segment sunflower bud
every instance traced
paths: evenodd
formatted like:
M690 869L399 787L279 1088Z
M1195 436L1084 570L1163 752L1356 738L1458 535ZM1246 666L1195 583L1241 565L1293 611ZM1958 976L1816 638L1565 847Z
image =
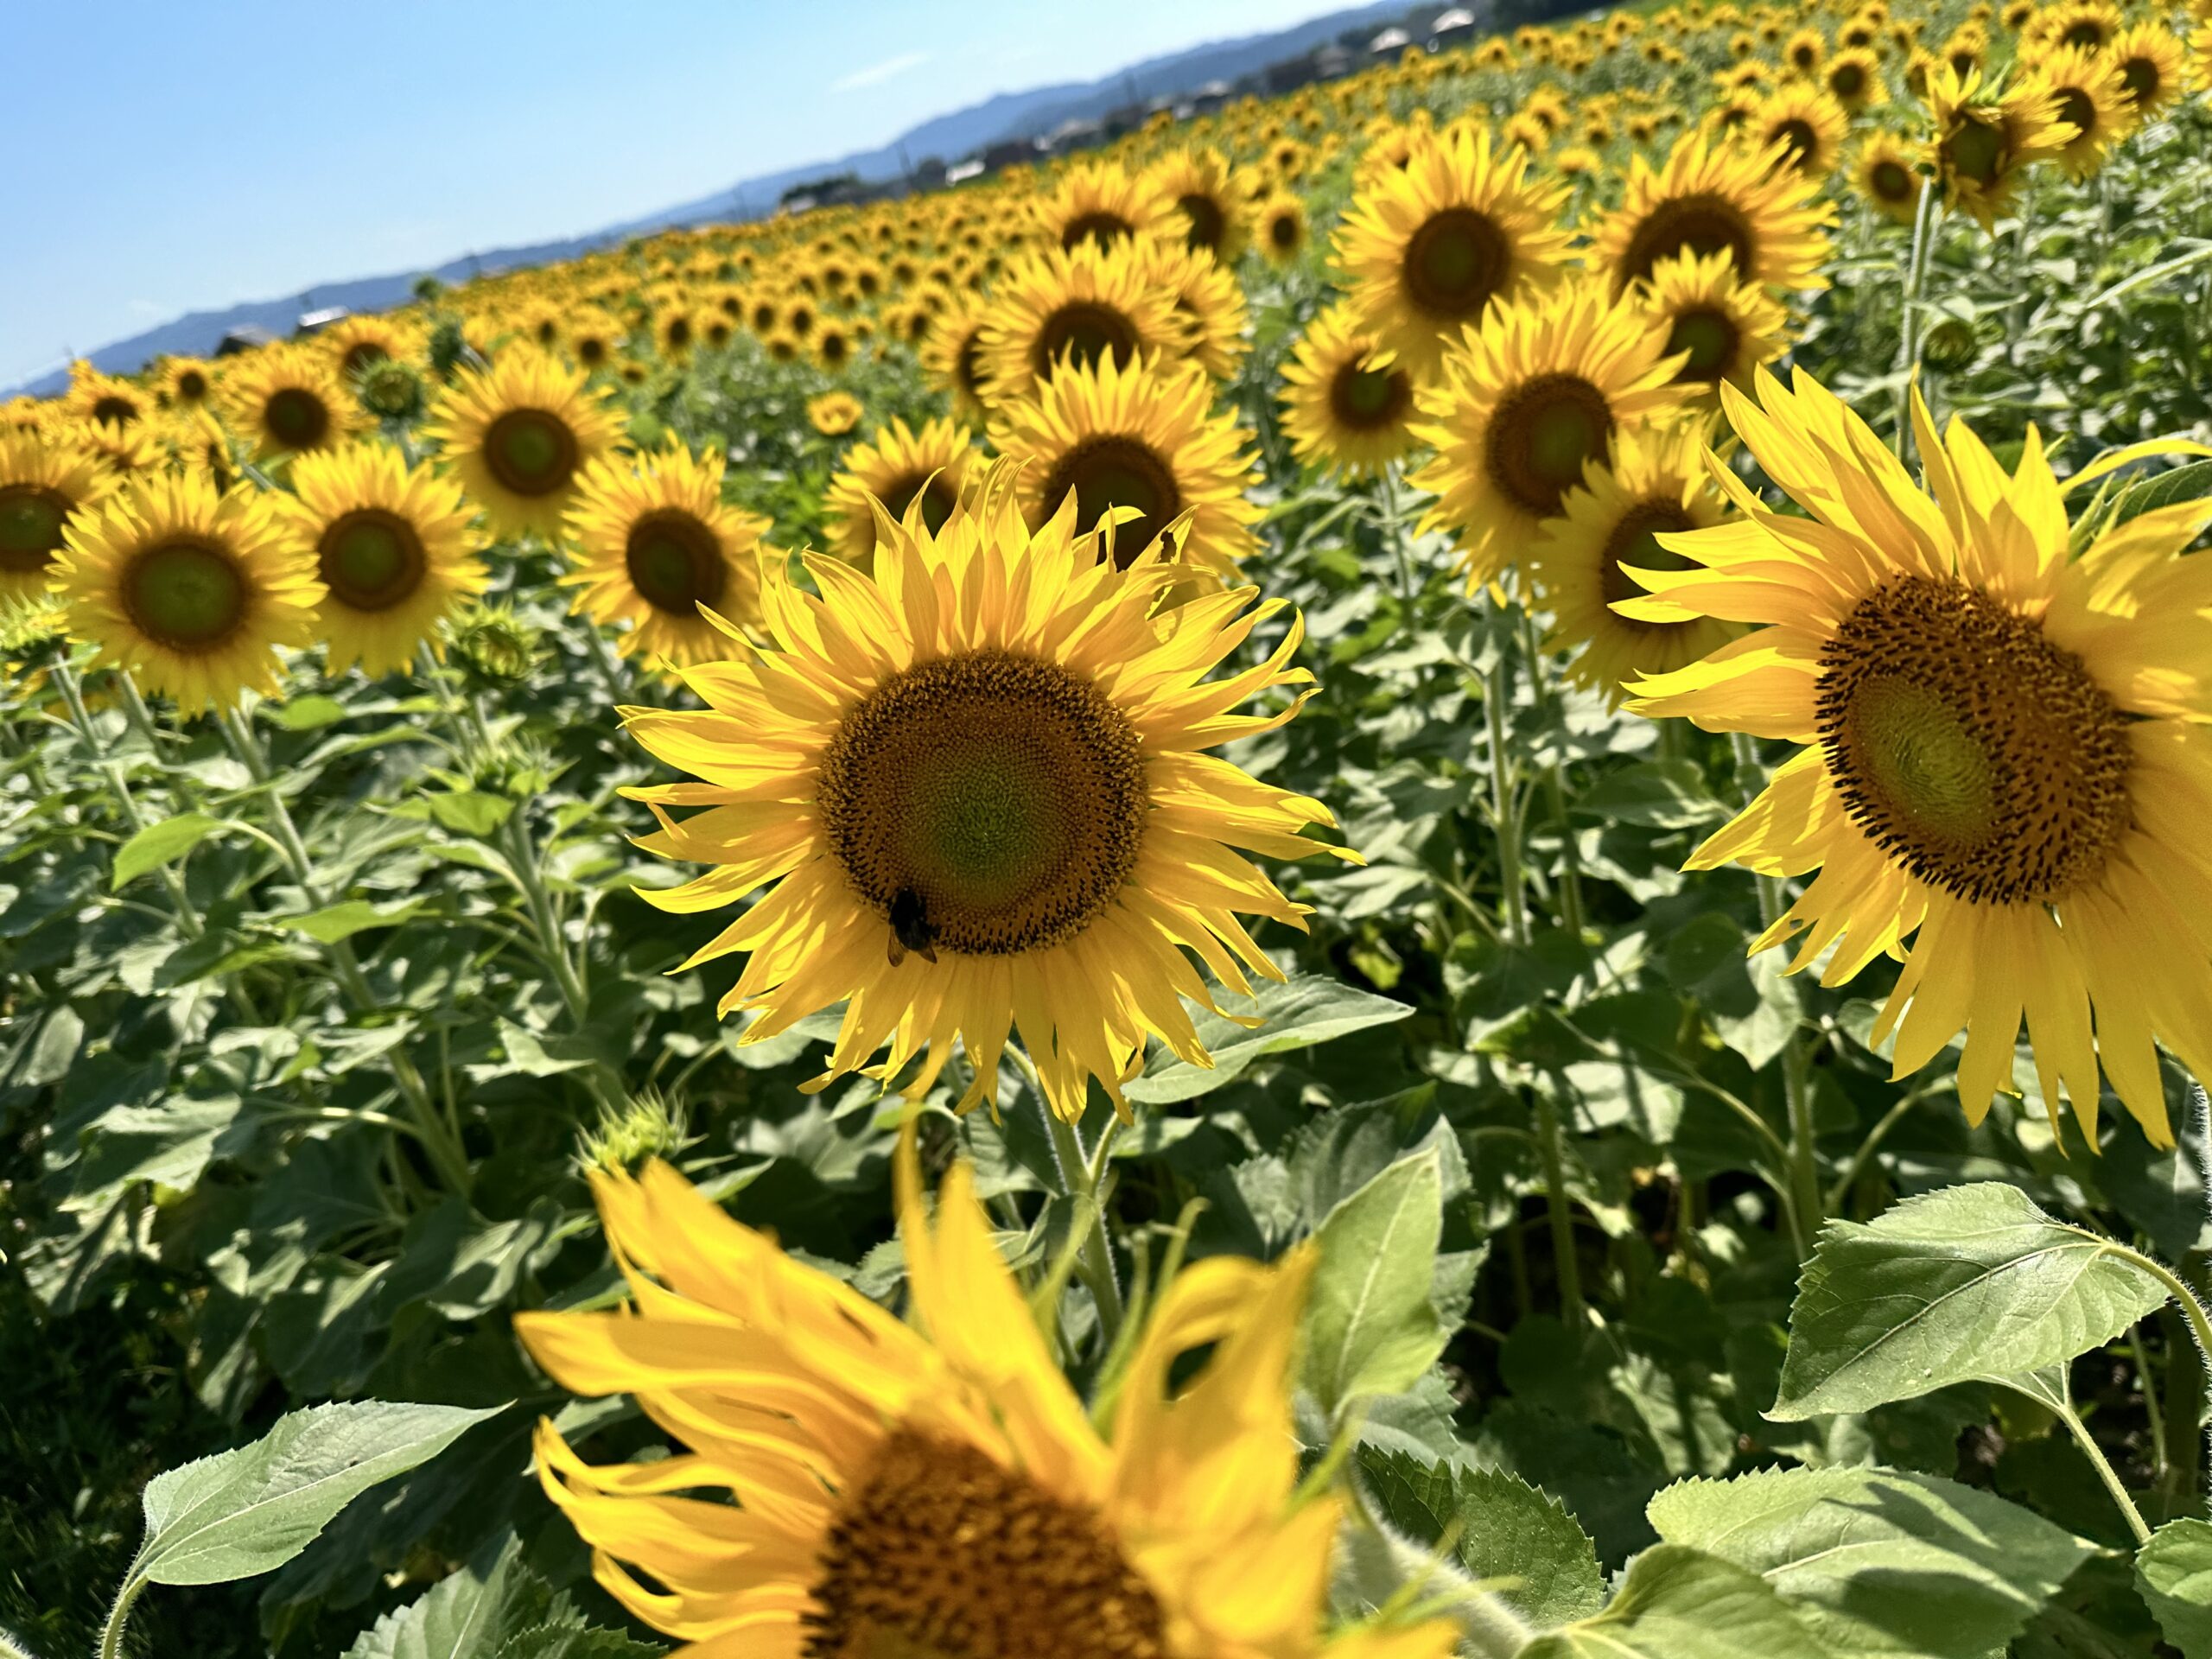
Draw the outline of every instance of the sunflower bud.
M1970 321L1952 314L1938 317L1931 325L1922 346L1922 359L1929 368L1951 371L1964 365L1973 359L1978 344L1975 328Z
M438 321L431 332L426 348L426 355L432 369L442 381L450 381L469 355L469 350L460 321L448 317Z
M357 392L365 409L382 420L406 423L418 419L425 405L425 389L422 377L412 365L387 358L374 359L360 371L356 382Z
M533 671L540 654L540 632L503 607L478 605L463 613L454 624L454 653L472 677L487 689L509 689L524 683Z
M683 1107L651 1088L633 1096L622 1109L603 1109L596 1126L579 1133L577 1162L582 1171L597 1169L611 1173L628 1173L651 1159L671 1157L687 1143L687 1120Z

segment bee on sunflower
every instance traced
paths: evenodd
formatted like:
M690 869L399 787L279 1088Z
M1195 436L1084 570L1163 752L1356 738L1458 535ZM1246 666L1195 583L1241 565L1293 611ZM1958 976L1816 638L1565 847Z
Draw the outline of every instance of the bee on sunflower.
M1694 569L1639 573L1650 594L1620 609L1652 622L1713 619L1751 625L1753 631L1699 663L1637 684L1636 711L1801 745L1751 807L1697 850L1691 868L1738 862L1770 876L1821 874L1752 949L1795 941L1792 972L1827 957L1821 982L1840 985L1885 953L1904 961L1872 1039L1896 1037L1893 1076L1914 1073L1965 1030L1956 1089L1970 1122L2006 1086L2024 1020L2055 1128L2063 1093L2094 1146L2101 1070L2154 1144L2172 1144L2154 1041L2202 1074L2212 1065L2212 877L2199 832L2212 804L2212 566L2183 555L2212 516L2203 499L2158 508L2101 533L2075 556L2062 492L2034 428L2011 474L1961 420L1939 433L1916 393L1912 410L1925 491L1857 415L1802 372L1789 388L1762 374L1755 399L1723 391L1735 432L1809 518L1777 513L1722 465L1713 474L1745 519L1669 539Z
M560 581L576 590L573 610L599 625L620 628L618 648L650 664L687 667L733 654L728 631L751 626L760 619L760 566L769 520L721 500L725 460L718 449L695 455L672 435L663 450L636 456L614 452L591 462L579 474L566 523L573 571Z
M331 671L339 673L356 662L372 677L407 666L422 643L441 651L435 625L460 604L483 594L489 577L475 554L470 525L474 516L456 482L414 466L395 447L369 441L301 456L291 471L294 495L272 498L300 541L309 548L325 593L316 609Z
M1281 607L1242 587L1160 609L1188 568L1155 550L1123 569L1076 531L1073 499L1033 532L1014 501L1014 467L1004 463L973 482L944 528L932 535L917 503L899 524L881 524L869 573L824 556L806 559L816 594L771 569L763 594L763 642L744 658L683 674L703 710L625 709L626 726L653 756L702 780L632 789L661 821L646 850L715 867L684 887L640 895L676 915L719 909L772 889L685 963L688 969L740 950L750 957L719 1007L758 1012L742 1041L763 1040L822 1007L846 1005L823 1084L866 1067L917 1099L934 1084L958 1035L974 1068L961 1110L989 1099L1004 1046L1017 1028L1054 1112L1077 1121L1093 1077L1123 1110L1122 1084L1141 1072L1147 1035L1196 1065L1205 1061L1184 1002L1214 1005L1185 949L1241 995L1251 974L1281 976L1235 914L1261 915L1302 928L1302 915L1243 854L1352 856L1300 832L1333 821L1320 803L1261 784L1205 750L1287 723L1300 700L1262 715L1229 712L1250 698L1311 679L1290 665L1303 637L1298 620L1259 662L1218 680L1206 677Z
M587 386L584 372L531 346L512 346L485 367L465 370L442 392L423 431L424 439L441 447L445 459L495 534L506 538L532 533L550 542L557 536L580 471L612 448L620 431L615 417Z
M100 660L130 674L150 691L168 696L187 714L235 700L245 688L273 697L279 690L277 648L305 649L315 637L316 607L325 595L310 554L279 515L271 494L246 488L219 493L204 473L162 474L134 481L68 519L51 569L71 634L99 646Z
M896 1190L912 1324L783 1251L771 1236L736 1222L664 1164L590 1177L607 1234L635 1305L618 1312L518 1313L517 1334L556 1381L586 1395L630 1394L682 1446L659 1463L593 1466L543 1421L535 1449L543 1489L593 1549L594 1578L635 1617L702 1654L712 1649L773 1659L821 1656L1059 1656L1063 1659L1146 1659L1173 1654L1268 1656L1268 1659L1448 1659L1459 1633L1450 1621L1373 1625L1332 1638L1322 1630L1339 1503L1301 1492L1291 1402L1298 1325L1317 1258L1308 1244L1271 1264L1216 1255L1184 1269L1158 1293L1110 1407L1094 1414L1068 1384L1000 1251L966 1164L956 1164L929 1205L909 1136L896 1156ZM727 1491L732 1503L702 1503L693 1491Z

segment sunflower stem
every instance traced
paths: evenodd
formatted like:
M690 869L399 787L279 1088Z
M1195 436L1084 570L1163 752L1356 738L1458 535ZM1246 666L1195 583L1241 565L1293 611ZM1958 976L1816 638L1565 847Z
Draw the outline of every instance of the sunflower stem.
M1100 1192L1112 1138L1118 1131L1118 1122L1101 1135L1095 1164L1082 1145L1078 1131L1053 1109L1032 1059L1010 1044L1008 1051L1015 1053L1046 1125L1064 1196L1071 1205L1071 1224L1085 1232L1077 1269L1096 1305L1105 1345L1111 1347L1125 1312Z
M1783 1077L1789 1134L1785 1147L1789 1211L1793 1237L1802 1261L1809 1258L1827 1212L1820 1175L1806 1035L1802 1021L1782 1051ZM1751 735L1741 731L1732 734L1732 747L1737 766L1738 785L1747 804L1759 791L1764 774ZM1787 893L1782 879L1761 874L1756 876L1759 913L1764 931L1771 933L1788 909Z
M2069 1400L2062 1403L2045 1401L2066 1425L2122 1514L2139 1548L2151 1541L2152 1533L2138 1505Z
M1935 181L1924 179L1916 208L1913 233L1906 269L1906 282L1900 322L1899 383L1895 402L1895 452L1902 461L1908 459L1911 442L1910 390L1917 370L1919 349L1919 308L1936 218Z
M1558 735L1561 710L1556 687L1547 670L1532 612L1523 605L1519 614L1520 636L1534 693L1545 729L1553 739L1552 753L1545 766L1544 784L1550 814L1560 842L1560 865L1557 898L1559 920L1578 946L1582 943L1584 922L1578 851L1567 808Z
M1580 1330L1585 1319L1585 1305L1571 1213L1565 1189L1563 1127L1555 1091L1541 1086L1536 1090L1536 1142L1544 1173L1546 1203L1562 1319L1571 1332Z
M1505 709L1511 696L1512 668L1511 652L1501 645L1484 677L1484 702L1492 795L1491 814L1500 863L1501 906L1510 943L1525 946L1530 938L1522 884L1518 813L1514 801L1516 777L1505 731Z
M118 760L103 756L101 744L93 730L79 683L65 655L56 655L52 668L53 677L68 709L75 731L89 753L99 758L96 762L115 797L126 822L135 836L149 827ZM204 923L186 891L181 874L172 864L163 862L158 872L168 893L180 931L190 940L198 940L204 934Z
M1414 587L1412 563L1404 522L1402 517L1396 461L1387 462L1376 477L1387 537L1395 563L1402 607L1400 625L1404 630L1415 626L1418 597Z
M304 842L274 779L270 764L248 716L226 704L218 708L218 718L231 748L254 779L267 805L276 840L292 875L312 909L322 909L327 901ZM427 1084L403 1045L391 1049L391 1073L418 1132L418 1140L448 1191L465 1198L472 1186L469 1166L455 1128L440 1115ZM340 938L322 944L322 952L337 982L359 1014L374 1016L386 1010L367 980L349 940Z

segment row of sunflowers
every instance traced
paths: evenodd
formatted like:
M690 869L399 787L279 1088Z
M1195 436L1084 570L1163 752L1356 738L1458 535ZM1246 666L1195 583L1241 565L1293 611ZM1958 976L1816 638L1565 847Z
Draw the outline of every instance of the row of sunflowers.
M2103 1L1689 3L1526 28L937 193L653 235L228 357L168 359L0 409L0 1335L14 1362L0 1439L29 1484L0 1497L0 1651L518 1656L1219 1659L2212 1653L2204 1442L2212 917L2212 16Z

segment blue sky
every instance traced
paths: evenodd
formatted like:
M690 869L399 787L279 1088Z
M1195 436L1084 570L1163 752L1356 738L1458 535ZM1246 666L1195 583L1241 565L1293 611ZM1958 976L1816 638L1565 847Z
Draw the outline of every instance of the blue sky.
M1096 76L1159 53L1282 26L1334 9L1332 0L982 0L784 3L703 0L480 0L178 3L178 0L0 0L0 35L9 48L8 126L18 141L0 172L0 387L187 311L296 293L314 283L429 266L472 251L575 235L707 194L745 177L880 144L918 122L1002 92Z

